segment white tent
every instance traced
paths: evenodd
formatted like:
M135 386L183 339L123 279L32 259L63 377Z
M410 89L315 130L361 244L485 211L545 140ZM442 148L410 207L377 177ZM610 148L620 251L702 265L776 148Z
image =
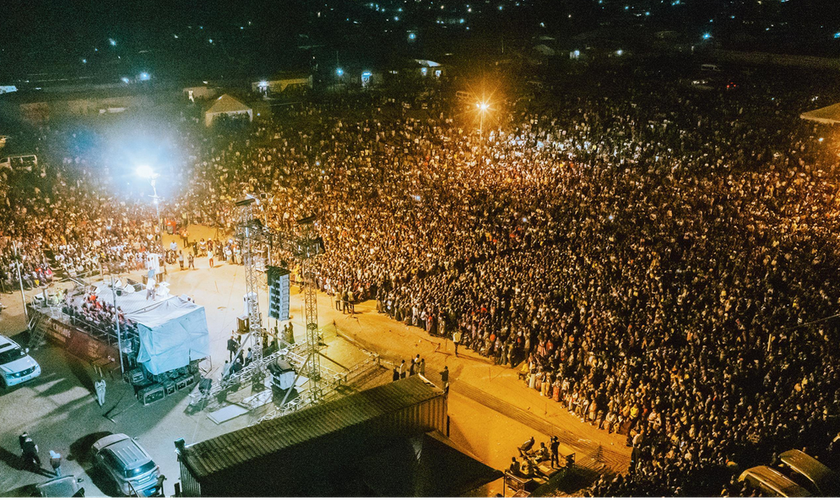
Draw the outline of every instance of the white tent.
M250 107L238 100L228 94L224 94L216 99L211 106L205 113L205 122L207 127L211 126L214 120L221 115L233 116L244 115L248 116L249 121L253 121L253 111Z
M156 375L188 365L190 361L203 359L210 355L209 344L209 334L204 307L176 296L131 313L126 314L126 317L137 323L140 337L140 348L137 360L151 373Z
M840 102L832 105L800 114L800 118L825 124L836 124L840 123Z

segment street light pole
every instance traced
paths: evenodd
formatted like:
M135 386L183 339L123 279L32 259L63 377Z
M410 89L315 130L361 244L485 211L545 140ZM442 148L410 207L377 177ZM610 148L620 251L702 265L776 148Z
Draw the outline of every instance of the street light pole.
M153 175L151 179L151 185L153 189L153 201L156 209L157 221L156 228L158 235L161 239L161 246L162 244L162 228L159 205L159 198L156 191L156 179L157 175Z
M16 242L13 242L13 247L16 259L16 264L18 275L21 294L21 298L26 321L29 326L29 319L28 312L26 306L26 302L23 283L22 278L21 270L22 266L22 258L18 258L19 254L17 248Z
M117 305L117 296L115 288L115 284L113 274L111 274L111 286L113 297L114 306L115 312L115 318L118 346L121 375L125 374L124 373L123 358L123 354L121 340L121 335L120 322L119 311Z

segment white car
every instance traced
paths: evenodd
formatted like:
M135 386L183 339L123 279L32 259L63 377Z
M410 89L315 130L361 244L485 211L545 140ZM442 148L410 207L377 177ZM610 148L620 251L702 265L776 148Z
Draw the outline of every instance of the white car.
M0 387L4 388L20 384L35 378L41 374L41 369L37 362L28 354L29 349L24 349L10 338L0 335Z

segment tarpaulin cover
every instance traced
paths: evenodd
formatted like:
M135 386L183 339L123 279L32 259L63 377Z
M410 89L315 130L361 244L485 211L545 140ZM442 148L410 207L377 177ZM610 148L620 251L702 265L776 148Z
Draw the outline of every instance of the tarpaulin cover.
M209 356L209 334L204 307L177 296L125 315L138 324L140 347L138 360L151 373L156 375L188 365L191 360L198 360Z

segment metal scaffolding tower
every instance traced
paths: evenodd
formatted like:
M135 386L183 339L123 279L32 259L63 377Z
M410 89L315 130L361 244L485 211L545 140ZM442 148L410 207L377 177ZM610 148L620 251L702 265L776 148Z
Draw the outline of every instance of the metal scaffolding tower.
M315 281L313 259L322 252L321 242L313 237L313 216L297 221L304 231L304 238L301 244L302 249L301 262L302 277L304 281L304 311L306 330L306 342L308 354L304 370L305 374L309 379L310 398L315 402L323 398L323 393L320 382L321 378L320 354L321 340L318 325L317 292Z
M248 320L248 335L240 347L240 352L250 340L253 357L253 361L258 363L261 361L263 348L262 343L263 329L258 297L259 285L259 274L256 261L258 254L257 249L264 245L264 235L262 223L254 217L253 204L256 200L252 197L248 197L236 203L240 210L237 228L237 237L242 243L242 257L245 270L246 292L245 298Z

